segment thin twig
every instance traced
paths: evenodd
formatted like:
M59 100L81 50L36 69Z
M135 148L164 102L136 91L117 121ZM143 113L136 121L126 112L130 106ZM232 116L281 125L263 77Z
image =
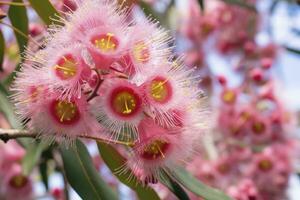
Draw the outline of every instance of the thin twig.
M97 76L97 84L91 95L89 96L87 100L88 102L93 99L93 98L97 96L97 93L100 86L103 81L103 79L101 79L101 76L98 70L97 69L93 70L96 72Z
M24 37L29 40L30 39L33 43L39 47L41 47L41 45L31 37L27 35L17 28L9 24L2 21L0 21L0 24L4 25L10 28L16 32L20 35Z
M0 1L0 6L3 5L18 6L28 6L31 4L26 3L14 2Z
M24 138L34 138L34 139L38 137L38 134L30 132L26 130L10 129L4 129L0 128L0 140L1 140L6 143L8 141L11 139ZM128 146L131 146L135 144L135 141L129 142L119 141L115 141L108 138L102 138L94 136L86 135L78 135L79 138L86 139L94 140L103 142L108 143L120 144Z
M36 134L32 133L29 132L25 130L9 129L0 129L0 139L6 143L7 141L11 139L24 138L36 138L37 136Z

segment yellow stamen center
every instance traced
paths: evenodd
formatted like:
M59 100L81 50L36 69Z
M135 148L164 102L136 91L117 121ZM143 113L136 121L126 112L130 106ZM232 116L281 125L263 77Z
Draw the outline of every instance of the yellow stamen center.
M227 174L230 170L230 166L227 164L222 164L218 166L218 168L219 172L223 174Z
M72 78L76 75L77 71L77 64L75 60L71 58L62 57L64 58L56 65L54 67L55 70L57 75L63 80L71 79Z
M70 102L66 101L55 101L54 108L55 115L57 119L58 119L60 123L66 124L75 122L79 118L79 114L78 109L75 103Z
M113 108L116 112L125 116L128 115L132 114L137 108L137 100L134 94L133 94L128 91L120 91L114 96L113 103Z
M265 127L264 123L260 122L256 122L254 123L252 128L253 128L254 133L259 134L263 133L265 129Z
M168 80L156 79L154 79L151 83L150 90L151 88L151 97L156 101L161 102L165 102L170 96L170 92L171 94L170 88L168 84Z
M230 91L227 91L224 93L222 98L225 103L234 103L235 99L236 99L236 95L235 92L228 90Z
M16 188L20 188L26 185L26 184L28 180L25 176L21 175L17 175L13 177L10 181L10 185Z
M142 157L146 159L150 159L165 158L165 153L169 145L170 144L166 142L161 140L155 140L145 147L144 148L142 153Z
M273 166L271 161L269 160L264 160L260 161L258 165L261 170L268 171L268 170L272 169Z
M97 37L93 40L95 47L103 52L112 52L116 50L118 46L118 42L117 40L112 33L106 33L108 34L101 35Z

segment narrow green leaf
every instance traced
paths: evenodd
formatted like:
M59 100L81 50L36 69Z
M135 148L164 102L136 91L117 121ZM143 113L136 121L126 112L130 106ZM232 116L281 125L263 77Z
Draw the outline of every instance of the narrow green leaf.
M1 83L0 85L0 112L2 112L10 124L13 128L17 128L18 129L22 127L20 123L19 123L17 118L14 112L13 106L10 102L8 98L8 93L4 86Z
M128 168L127 173L116 173L116 170L118 170L123 166L126 164L126 159L114 148L110 145L105 143L99 142L98 143L98 148L102 158L108 167L117 178L123 183L129 187L136 192L140 200L160 200L159 196L157 194L152 188L143 186L141 182L135 177L129 169ZM132 176L133 177L129 180L128 176Z
M59 23L50 19L56 16L55 15L59 16L60 15L59 13L50 2L49 0L28 0L41 19L43 20L46 25L49 25L53 23L56 24Z
M174 170L174 178L187 189L194 193L195 194L205 199L206 200L232 200L231 198L226 195L222 192L218 190L208 186L202 183L194 177L187 171L183 168L179 167L176 167Z
M14 30L15 35L16 37L20 52L21 55L24 51L28 41L28 38L23 35L28 36L28 20L26 8L23 6L15 6L11 5L8 12L8 16L11 22L11 25L23 33L24 35L18 33L18 31ZM14 0L12 2L24 3L23 2L22 0Z
M280 0L274 0L272 4L271 5L269 11L270 9L270 14L273 15L275 10L277 6L280 2Z
M5 49L5 40L2 32L0 29L0 71L3 71L3 64Z
M91 200L118 200L117 196L104 180L102 180L94 166L91 158L84 144L78 140L76 142L76 146L67 148L61 146L61 152L63 160L66 176L70 184L82 199Z
M23 172L25 175L29 175L32 171L33 169L39 161L43 151L48 147L49 147L49 144L45 142L34 142L36 143L32 143L26 150L26 153L22 161L22 166Z
M289 47L286 46L285 48L289 51L293 53L298 54L300 55L300 50Z
M243 0L221 0L228 4L236 5L247 9L251 10L255 12L257 12L257 11L254 5L248 3Z
M205 7L204 6L204 0L198 0L198 2L203 13Z
M147 3L141 0L139 2L139 4L146 16L150 16L156 20L157 20L161 23L165 22L164 21L164 19L162 15L154 10L153 9L150 4Z
M47 161L43 161L39 166L39 170L42 181L47 191L49 190L48 177L48 165Z
M160 178L160 182L166 186L169 190L173 192L174 196L175 194L179 200L187 200L191 199L189 197L183 188L177 182L173 180L173 178L169 176L166 172L163 172L163 177Z

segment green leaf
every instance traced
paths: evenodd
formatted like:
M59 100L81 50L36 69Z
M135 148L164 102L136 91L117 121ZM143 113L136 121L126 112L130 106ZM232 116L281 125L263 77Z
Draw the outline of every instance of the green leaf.
M204 9L204 0L198 0L198 2L203 13Z
M14 112L13 106L10 102L8 98L8 93L4 86L0 83L0 112L2 112L12 127L13 128L19 129L22 128L21 124L19 123L17 118Z
M285 48L289 51L293 53L298 54L300 55L300 50L289 47L286 46Z
M42 20L43 20L46 25L49 25L53 23L56 24L59 23L50 19L56 16L54 15L59 16L61 15L59 13L50 2L49 0L28 0L33 8L37 13Z
M221 0L228 4L236 5L247 9L251 10L255 12L257 12L257 11L254 5L248 3L243 0Z
M150 16L156 20L157 20L161 23L165 22L164 21L164 19L162 15L154 10L152 9L154 8L150 7L152 6L142 0L140 0L139 3L139 4L142 9L144 13L147 17Z
M32 171L33 169L39 161L43 151L48 147L49 147L49 143L43 142L34 142L36 143L32 143L26 150L26 153L22 161L22 166L23 172L25 175L29 175Z
M173 180L173 178L166 173L167 172L162 171L163 175L164 176L160 178L160 182L166 186L169 190L173 192L173 194L177 196L179 200L188 200L190 199L186 192L185 191L177 182Z
M0 71L3 71L3 64L5 49L5 40L2 32L0 29Z
M232 200L231 198L226 195L222 192L218 190L208 186L202 183L194 177L187 171L184 168L180 167L175 167L174 170L174 178L187 189L194 193L195 194L205 199L206 200Z
M24 37L27 36L28 36L28 20L26 8L23 6L14 6L12 5L9 7L8 16L11 22L11 25L17 30L14 30L14 31L17 41L19 47L20 53L21 54L23 53L28 42L28 37ZM22 0L14 0L12 2L24 3L23 2ZM23 33L24 35L21 34L17 31L18 30Z
M68 148L60 147L63 160L65 172L69 183L82 199L91 200L118 200L117 195L113 191L107 184L99 175L93 164L92 160L84 144L78 140L76 140L76 145Z
M101 155L102 158L108 167L117 178L123 183L129 187L136 192L139 199L142 200L160 200L159 196L157 194L152 188L144 186L133 174L129 169L126 172L122 173L116 173L116 170L120 169L121 167L126 165L126 160L115 148L108 144L100 142L97 142L99 151ZM132 178L129 179L130 175Z
M43 161L39 166L39 170L42 181L47 191L49 190L48 177L48 165L47 161Z

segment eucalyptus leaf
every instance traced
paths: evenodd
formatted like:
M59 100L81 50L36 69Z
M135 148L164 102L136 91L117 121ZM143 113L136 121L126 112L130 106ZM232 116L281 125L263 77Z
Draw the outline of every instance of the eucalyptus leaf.
M49 190L48 177L48 165L47 161L43 161L39 166L39 170L42 181L47 191Z
M205 9L204 4L204 0L198 0L198 2L202 11L204 11L204 7Z
M293 48L289 47L285 46L287 47L285 47L287 51L288 49L288 51L293 53L296 54L300 55L300 50L298 49Z
M173 172L174 172L173 176L177 181L187 189L206 200L233 200L225 194L219 190L213 188L204 184L191 175L188 171L181 167L175 167Z
M48 147L49 147L49 144L43 141L39 142L36 141L29 146L27 147L25 156L23 157L22 164L23 173L26 175L29 175L32 171L39 161L43 151Z
M52 20L55 16L60 16L59 12L55 9L55 7L51 4L49 0L28 0L33 8L46 25L49 25L53 23L56 24L59 22Z
M65 170L65 174L69 183L82 199L91 200L116 200L118 199L117 195L107 184L100 176L98 172L95 168L93 164L92 160L84 144L76 139L75 146L67 147L62 147L60 148Z
M13 128L19 129L22 128L22 127L17 118L14 112L13 105L9 100L8 96L9 94L8 92L2 84L0 82L0 112L2 112L8 121L9 123L12 127Z
M136 192L137 195L140 200L160 200L160 199L156 192L151 188L143 185L133 174L131 170L130 170L122 171L122 173L117 173L117 169L119 171L122 166L126 166L126 160L114 147L109 144L104 143L100 142L97 142L99 151L103 160L111 171L120 181L129 187ZM128 178L131 177L130 179Z
M3 71L3 63L4 59L5 47L5 40L2 32L0 29L0 71Z
M175 196L180 200L188 200L190 199L188 195L185 191L181 186L181 185L174 180L173 179L167 172L163 171L162 172L162 177L160 178L160 182L164 185L171 191L172 191Z
M250 4L243 0L221 0L224 2L228 4L236 5L247 9L251 10L255 12L257 12L256 7L254 5Z
M21 6L16 6L12 5L9 7L8 16L11 22L11 25L15 28L14 32L16 37L20 52L21 55L23 53L28 42L28 31L29 33L28 18L26 8L27 7ZM14 0L11 2L22 3L24 2L21 0ZM22 32L22 34L19 33Z

